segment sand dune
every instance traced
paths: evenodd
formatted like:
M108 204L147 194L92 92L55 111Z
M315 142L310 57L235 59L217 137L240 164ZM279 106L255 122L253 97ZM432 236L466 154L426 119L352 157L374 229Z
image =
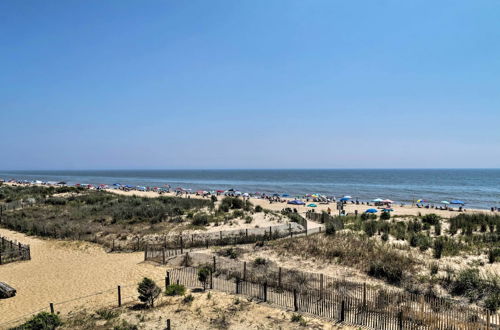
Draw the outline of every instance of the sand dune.
M30 261L12 263L0 266L0 280L7 283L17 289L17 297L0 300L0 328L5 328L1 324L42 308L48 309L50 301L55 303L73 299L97 292L112 289L108 293L55 306L57 311L67 312L79 305L91 302L94 306L116 303L116 285L130 285L124 293L124 297L135 294L135 285L142 277L146 276L156 279L163 279L165 272L165 268L142 262L144 253L108 254L101 247L88 243L39 239L8 230L0 229L0 234L31 245L32 257Z

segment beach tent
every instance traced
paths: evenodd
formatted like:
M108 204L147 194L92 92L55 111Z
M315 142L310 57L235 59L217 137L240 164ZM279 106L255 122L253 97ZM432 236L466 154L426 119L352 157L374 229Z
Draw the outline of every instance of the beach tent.
M372 202L377 203L382 202L384 201L380 198L375 198L377 199L372 200Z
M317 207L317 205L313 203L309 204L308 203L307 207Z
M464 205L465 203L463 201L457 200L453 200L449 203L453 204Z
M372 208L368 209L364 212L367 213L373 213L371 214L376 213L378 212L376 209Z
M300 200L291 200L290 202L289 200L287 204L296 205L305 205L305 202L304 202Z

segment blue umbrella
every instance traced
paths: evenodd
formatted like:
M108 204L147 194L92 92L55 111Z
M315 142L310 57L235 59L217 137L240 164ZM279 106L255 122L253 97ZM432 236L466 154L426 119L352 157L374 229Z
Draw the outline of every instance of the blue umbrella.
M341 201L349 201L350 198L344 197L339 200Z
M454 204L462 204L460 205L466 204L462 201L458 200L453 200L449 203Z
M377 213L378 211L376 209L372 208L370 209L368 209L364 212L367 213Z
M288 204L297 205L305 205L305 202L298 200L291 200L293 201L288 201Z
M282 194L282 197L289 197L289 194Z
M122 185L118 183L114 183L113 186L120 186Z

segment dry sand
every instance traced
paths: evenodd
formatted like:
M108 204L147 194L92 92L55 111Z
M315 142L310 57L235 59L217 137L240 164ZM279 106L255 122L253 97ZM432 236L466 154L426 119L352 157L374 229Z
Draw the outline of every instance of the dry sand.
M123 297L135 294L136 283L146 276L156 279L163 279L165 272L165 268L143 262L143 253L111 254L106 253L101 247L87 243L70 241L44 240L4 229L0 229L0 235L15 239L31 246L32 260L12 263L0 266L0 281L5 282L17 289L17 295L12 298L0 300L0 328L7 327L3 323L20 317L25 314L45 308L47 310L50 302L57 303L73 299L106 290L112 290L109 293L56 306L57 311L66 312L84 303L107 305L111 303L116 303L116 285L130 285L124 289Z
M143 310L135 311L125 308L114 310L121 313L116 319L105 321L95 316L75 316L78 322L70 323L62 328L69 329L84 330L98 328L112 329L114 325L120 325L124 320L129 324L137 325L139 329L163 329L166 324L166 318L170 319L172 329L180 329L187 330L196 329L200 330L223 329L241 330L256 329L360 329L356 327L336 325L331 321L303 316L306 324L301 325L297 322L290 322L293 313L264 304L257 303L245 297L212 291L209 296L208 292L200 293L193 293L194 299L191 303L183 303L181 297L163 297L157 307L151 310Z
M424 215L427 214L434 213L446 218L459 214L457 210L453 211L445 210L420 208L410 205L393 204L391 207L394 210L391 215L411 215L416 216L420 214ZM296 205L288 205L285 203L279 203L275 202L271 203L267 200L251 197L250 200L254 205L259 205L264 208L276 211L280 211L284 208L289 207L297 209L299 213L305 214L306 211L313 209L311 207ZM115 189L108 189L107 191L114 193L131 196L134 195L144 197L175 196L175 193L165 193L161 195L156 192L126 191ZM363 205L357 205L349 203L344 207L348 214L354 214L356 209L360 214L370 208L376 208L378 207ZM317 212L327 211L329 207L333 215L338 214L336 207L336 203L324 204L314 203L318 206L314 210ZM467 212L481 212L492 213L489 210L467 209ZM203 199L203 197L192 194L191 193L190 198L196 198ZM224 196L218 196L219 201ZM183 195L184 198L187 195Z

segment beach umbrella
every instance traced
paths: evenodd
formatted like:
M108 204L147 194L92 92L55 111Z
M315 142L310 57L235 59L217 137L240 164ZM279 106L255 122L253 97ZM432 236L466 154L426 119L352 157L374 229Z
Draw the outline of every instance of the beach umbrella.
M380 198L375 198L377 199L372 200L372 202L382 202L384 201Z
M247 193L243 193L242 196L245 197L249 197L249 194Z
M446 201L441 201L442 204L450 204L450 202Z
M386 212L390 212L395 211L391 208L384 208L383 211Z
M343 198L347 199L351 199L353 198L349 195L345 195L344 197L343 195Z
M461 205L466 204L462 201L458 200L453 200L449 203L454 204L459 204Z
M381 201L384 203L393 203L393 201L388 199Z
M317 207L317 205L313 203L309 204L308 203L307 207Z
M282 194L282 197L288 197L291 195L287 194Z
M372 208L368 209L364 212L367 213L373 213L371 214L376 213L378 212L376 209Z
M348 198L344 197L339 200L341 201L344 202L342 201L347 201L351 198Z
M118 183L114 183L113 186L120 186L122 185Z

